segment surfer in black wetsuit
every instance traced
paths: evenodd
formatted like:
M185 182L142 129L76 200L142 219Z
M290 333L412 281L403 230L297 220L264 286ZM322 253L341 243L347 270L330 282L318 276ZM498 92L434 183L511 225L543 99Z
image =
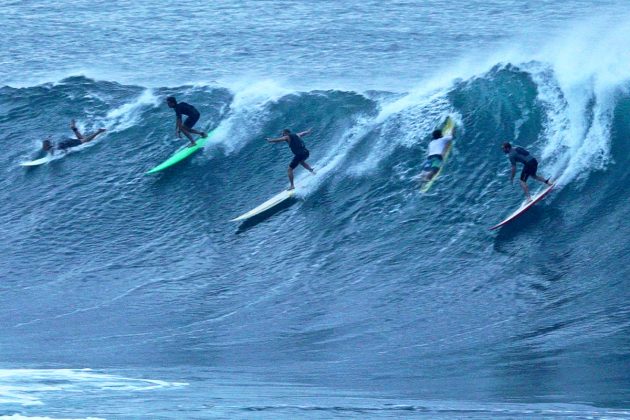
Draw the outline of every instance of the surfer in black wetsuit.
M288 176L290 183L288 190L292 190L295 188L293 170L299 165L301 165L313 174L315 174L313 168L305 161L310 155L301 137L311 134L312 128L296 134L287 129L282 130L282 136L278 138L266 138L269 143L287 142L294 155L294 157L289 165L288 172Z
M549 178L545 179L537 174L538 164L537 160L525 149L519 146L512 146L509 142L505 142L502 146L503 151L507 156L511 164L511 169L510 182L513 182L516 171L516 163L518 162L524 164L520 177L520 184L524 191L528 201L532 200L528 187L526 182L529 176L548 185L553 185Z
M71 121L70 127L74 134L75 134L75 138L65 138L56 144L55 144L49 139L44 140L42 143L42 150L46 152L53 154L55 150L60 150L65 152L70 148L75 147L88 142L92 140L102 133L106 131L106 128L101 128L94 133L87 135L81 133L76 126L76 122L73 118Z
M197 134L204 138L208 135L204 132L195 130L192 128L196 123L199 120L200 114L196 108L188 103L182 102L178 103L175 97L170 96L166 98L167 105L175 110L176 116L176 133L177 137L181 138L181 132L183 132L190 141L192 146L196 145L191 133ZM182 124L182 115L188 116Z

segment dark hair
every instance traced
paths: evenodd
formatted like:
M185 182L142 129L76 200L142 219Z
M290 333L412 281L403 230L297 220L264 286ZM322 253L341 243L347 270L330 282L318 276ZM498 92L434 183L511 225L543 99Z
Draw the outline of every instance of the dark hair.
M166 102L169 103L175 103L175 104L177 103L176 98L172 96L169 96L166 98Z
M433 131L432 134L433 139L438 139L442 137L442 131L438 129L437 129Z
M290 129L286 128L284 129L283 129L282 133L285 135L291 134L291 133Z
M509 142L505 142L502 144L502 148L505 149L510 150L512 147L510 143Z

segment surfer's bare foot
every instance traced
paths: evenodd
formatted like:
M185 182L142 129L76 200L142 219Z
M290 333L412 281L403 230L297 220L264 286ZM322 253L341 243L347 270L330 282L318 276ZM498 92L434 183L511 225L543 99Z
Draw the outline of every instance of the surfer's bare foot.
M313 169L310 171L312 175L316 175L317 174L315 170Z
M207 133L205 132L201 132L201 136L202 138L206 138L207 137Z
M295 189L295 188L293 185L288 188L287 187L287 191L290 191Z
M528 203L530 203L532 200L531 196L527 196L526 201Z
M545 182L546 184L550 186L553 185L553 180L552 182L550 178L548 178Z
M187 146L189 147L193 147L197 145L196 142L192 142Z

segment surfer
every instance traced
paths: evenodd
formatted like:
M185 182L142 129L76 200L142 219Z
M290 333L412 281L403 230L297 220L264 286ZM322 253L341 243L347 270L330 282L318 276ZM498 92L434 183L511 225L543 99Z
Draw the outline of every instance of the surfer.
M94 133L87 135L81 133L76 126L76 122L73 118L71 121L70 127L76 138L65 138L55 145L49 138L42 142L42 150L54 154L54 150L60 150L67 153L67 149L89 142L105 131L105 128L100 128Z
M451 135L443 136L442 130L438 129L434 130L432 134L433 140L428 144L427 158L423 165L421 175L421 180L426 182L431 180L436 175L443 163L444 157L450 143L452 141L455 134L455 128L454 126Z
M528 202L532 200L526 181L530 176L539 181L551 186L550 178L545 179L537 174L538 164L537 160L524 148L519 146L512 146L509 142L505 142L502 146L503 151L507 156L511 164L511 169L510 182L513 183L516 171L516 163L518 162L524 164L520 177L520 183L526 196Z
M200 117L199 111L193 106L187 103L183 102L178 103L175 97L170 96L166 98L167 105L175 110L176 116L176 137L181 138L182 131L191 142L190 146L195 146L196 144L191 134L192 133L197 134L204 138L208 135L204 132L195 130L192 127L196 124ZM188 116L182 124L182 115Z
M292 190L295 188L294 183L294 169L299 165L301 165L313 174L316 174L313 169L306 161L310 154L305 145L302 137L309 135L313 129L309 129L298 133L293 133L288 129L284 129L280 138L266 138L269 143L287 142L294 155L294 157L290 163L288 169L288 176L290 183L288 190Z

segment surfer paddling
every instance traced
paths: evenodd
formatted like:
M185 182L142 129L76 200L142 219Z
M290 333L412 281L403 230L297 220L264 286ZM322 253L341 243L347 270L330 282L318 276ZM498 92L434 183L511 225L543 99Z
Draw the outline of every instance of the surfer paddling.
M433 140L428 144L427 158L422 167L422 171L420 177L422 181L429 181L437 174L443 163L444 157L455 134L455 128L454 126L450 134L451 135L443 136L442 130L437 129L432 132L432 136Z
M267 138L267 141L271 143L287 142L294 155L294 157L289 165L288 172L288 176L290 183L288 190L292 190L295 188L294 183L294 169L299 165L301 165L313 174L316 174L313 169L306 161L310 154L305 145L302 137L309 135L313 129L309 129L298 133L293 133L288 129L283 129L281 137L275 138Z
M174 109L176 114L176 137L181 138L182 131L186 137L190 140L190 146L195 146L196 144L191 134L192 133L197 134L204 138L208 136L205 132L194 130L193 127L196 124L200 117L199 111L193 106L187 103L183 102L178 103L175 97L171 96L166 98L167 107ZM182 122L182 114L187 116L186 120Z
M67 149L72 148L91 141L106 130L105 128L100 128L94 133L86 135L82 134L77 128L75 120L73 118L71 121L70 127L76 138L65 138L56 144L51 141L50 138L46 139L42 142L42 150L51 154L54 154L55 150L60 150L67 153Z
M512 146L508 141L502 144L502 150L507 156L511 164L510 182L513 183L516 171L516 163L518 162L524 164L520 177L520 184L526 196L528 202L532 200L527 184L527 180L529 176L547 185L551 186L550 178L545 179L537 174L538 162L525 148L518 146Z

